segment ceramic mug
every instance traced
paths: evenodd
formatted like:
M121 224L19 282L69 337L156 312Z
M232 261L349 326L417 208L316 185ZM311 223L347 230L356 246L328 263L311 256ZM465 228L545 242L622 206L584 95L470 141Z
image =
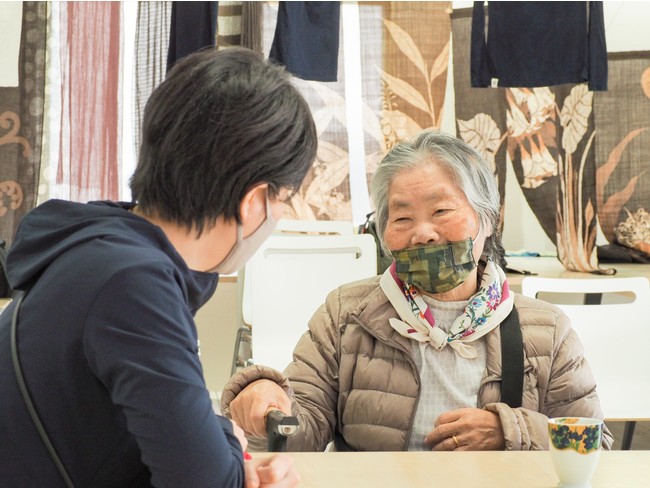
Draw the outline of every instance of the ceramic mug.
M549 436L549 448L553 465L560 482L558 486L565 488L589 487L591 479L596 469L601 449L603 421L599 419L579 417L550 418L548 422Z

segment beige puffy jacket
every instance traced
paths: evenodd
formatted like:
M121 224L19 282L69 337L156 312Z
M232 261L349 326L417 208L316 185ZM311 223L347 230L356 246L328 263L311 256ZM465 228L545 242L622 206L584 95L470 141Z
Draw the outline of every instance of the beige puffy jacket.
M288 451L323 451L331 440L336 442L336 448L366 451L401 451L407 448L419 397L419 374L411 355L410 342L390 327L388 319L397 315L379 285L380 276L342 286L331 293L309 322L309 331L302 336L295 349L293 361L283 373L261 366L252 366L234 375L225 387L222 397L222 411L229 416L229 404L246 385L261 378L271 379L283 387L292 400L293 414L298 416L301 428L297 434L288 439ZM524 345L524 383L522 407L513 409L500 401L501 351L499 327L486 335L487 365L478 391L478 407L497 413L500 418L508 450L548 450L547 417L576 416L603 418L592 373L583 355L583 347L565 315L551 304L515 294L515 305L518 310ZM611 449L612 437L606 429L602 445ZM262 445L251 438L251 447Z

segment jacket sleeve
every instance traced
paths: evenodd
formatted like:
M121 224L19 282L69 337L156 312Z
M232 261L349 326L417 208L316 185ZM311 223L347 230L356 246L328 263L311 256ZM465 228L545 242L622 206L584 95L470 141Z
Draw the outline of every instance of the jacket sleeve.
M316 311L309 323L309 329L300 339L294 350L292 363L281 373L263 366L252 366L241 371L231 378L224 388L221 405L224 415L230 416L229 403L249 384L259 379L268 379L274 381L284 389L292 401L292 413L299 418L300 430L287 440L287 451L323 451L332 439L337 417L339 350L340 339L339 324L341 322L340 311L339 290L335 290L329 294L325 304ZM249 449L262 447L258 439L249 438Z
M83 343L89 367L106 388L112 402L124 416L126 427L137 443L141 453L141 460L150 468L152 485L162 487L176 487L180 486L240 488L244 483L243 455L241 445L235 435L230 420L215 415L204 381L197 349L197 338L192 316L181 291L169 271L157 266L130 268L113 276L96 297L86 320Z
M503 403L488 403L485 408L499 415L506 443L506 450L548 450L548 419L556 417L577 416L604 419L596 390L596 383L588 363L584 356L584 349L576 333L571 329L568 317L562 313L558 313L554 330L548 381L545 393L540 400L540 411L524 408L514 409ZM604 449L610 450L614 439L606 426L604 426L602 445Z

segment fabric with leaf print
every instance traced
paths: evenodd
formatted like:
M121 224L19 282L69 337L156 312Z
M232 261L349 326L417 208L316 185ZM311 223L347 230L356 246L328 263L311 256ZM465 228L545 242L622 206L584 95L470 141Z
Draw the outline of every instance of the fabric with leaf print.
M350 168L364 165L367 185L385 153L397 140L414 136L426 127L439 127L442 118L449 56L450 19L447 10L452 6L450 2L371 2L358 3L359 13L362 87L361 120L365 160L350 160L350 145L359 141L348 141L349 124L354 123L348 120L343 49L338 52L338 81L326 83L296 79L294 81L309 105L315 120L318 134L318 151L315 163L301 186L285 208L284 218L311 220L352 220L351 198L367 198L367 190L361 195L353 195L350 180ZM263 35L264 53L270 49L275 30L278 8L278 2L263 2Z
M598 215L602 231L608 242L650 255L650 229L647 215L650 210L650 107L650 51L614 53L609 54L610 72L609 92L595 93L594 102L595 121L598 132L595 142L597 166L596 181L596 191L598 202Z
M472 9L454 9L451 16L452 22L453 54L453 70L455 97L455 109L457 129L457 136L478 151L490 164L498 184L502 214L505 196L506 182L506 145L504 141L507 136L506 129L506 112L502 107L502 89L472 88L470 82L470 38ZM503 228L503 221L499 227Z
M458 136L476 149L492 164L499 184L503 213L506 167L511 164L523 194L545 233L556 246L559 259L568 270L599 273L611 272L599 269L595 245L597 225L597 204L595 194L595 166L593 100L594 95L585 84L556 86L552 87L482 89L469 87L469 60L467 55L471 24L471 9L462 9L452 15L452 28L454 39L454 72Z

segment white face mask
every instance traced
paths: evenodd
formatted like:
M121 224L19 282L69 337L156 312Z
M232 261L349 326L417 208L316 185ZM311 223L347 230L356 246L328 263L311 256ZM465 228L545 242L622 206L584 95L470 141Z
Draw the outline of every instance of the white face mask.
M243 239L243 228L241 223L237 223L237 238L236 242L224 260L207 272L217 272L220 274L230 274L235 272L242 268L272 233L275 228L277 223L272 215L267 193L266 202L266 216L265 220L252 234Z

